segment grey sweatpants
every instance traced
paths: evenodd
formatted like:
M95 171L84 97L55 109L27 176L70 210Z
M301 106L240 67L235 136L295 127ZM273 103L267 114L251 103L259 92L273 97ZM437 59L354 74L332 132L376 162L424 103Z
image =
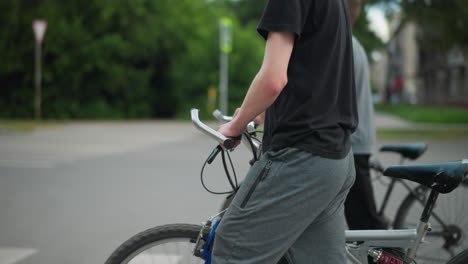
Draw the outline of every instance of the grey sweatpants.
M282 256L286 255L290 263L299 264L307 263L330 264L337 264L346 263L345 240L344 200L354 181L355 173L352 152L345 158L340 160L326 159L295 148L287 148L276 151L267 151L257 163L251 168L228 210L224 216L217 230L214 244L212 264L276 264Z

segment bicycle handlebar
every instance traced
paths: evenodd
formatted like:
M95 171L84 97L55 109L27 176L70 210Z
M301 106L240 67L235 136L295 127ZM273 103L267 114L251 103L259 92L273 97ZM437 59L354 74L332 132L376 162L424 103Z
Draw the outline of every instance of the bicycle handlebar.
M217 109L213 111L212 115L219 121L225 123L230 122L233 118L234 117L223 115L222 112L219 110ZM252 121L247 124L246 129L247 132L252 133L256 131L256 126L255 122Z
M192 109L191 112L191 117L192 121L197 128L204 133L208 135L224 146L224 147L228 149L232 149L235 145L236 140L235 139L226 137L220 133L205 124L199 120L199 110L197 109Z
M258 153L260 148L260 142L249 140L248 139L246 135L242 135L242 143L253 153L255 157L258 157ZM216 109L212 113L215 118L221 122L226 123L232 120L233 118L234 117L223 115L220 110ZM246 131L249 133L255 133L256 131L256 124L252 121L247 124Z
M226 123L232 120L232 117L227 116L222 114L223 113L219 110L217 109L212 112L214 113L212 113L215 118L220 121Z

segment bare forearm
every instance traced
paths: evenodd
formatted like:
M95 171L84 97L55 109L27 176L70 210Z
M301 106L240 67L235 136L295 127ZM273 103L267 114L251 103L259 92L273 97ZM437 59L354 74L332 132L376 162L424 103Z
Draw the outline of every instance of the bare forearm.
M265 112L263 112L254 119L254 122L259 125L264 124L265 120Z
M248 123L261 114L274 102L287 83L287 70L294 42L294 34L289 32L270 32L266 43L264 60L260 70L254 79L245 97L241 107L236 113L232 121L221 126L218 131L225 136L236 136L242 133Z
M234 119L233 122L236 127L244 129L247 124L266 111L267 108L275 101L282 89L286 83L285 82L275 83L271 81L272 79L267 76L267 74L260 72L253 81L238 113Z

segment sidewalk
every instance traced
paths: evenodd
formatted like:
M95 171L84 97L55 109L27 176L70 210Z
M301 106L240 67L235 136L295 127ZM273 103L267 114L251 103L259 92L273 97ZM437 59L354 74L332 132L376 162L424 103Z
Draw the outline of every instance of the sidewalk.
M375 124L377 129L382 128L409 128L414 125L409 122L405 121L393 116L387 114L376 112L375 115Z

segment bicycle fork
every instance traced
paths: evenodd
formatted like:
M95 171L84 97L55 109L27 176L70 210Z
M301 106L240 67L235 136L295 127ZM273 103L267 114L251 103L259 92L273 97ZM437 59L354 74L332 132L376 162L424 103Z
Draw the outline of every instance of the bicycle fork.
M224 209L222 212L204 222L197 238L193 252L194 255L201 258L205 260L205 264L211 264L212 251L213 247L213 243L215 235L216 230L221 220L218 216L223 214L225 211Z

